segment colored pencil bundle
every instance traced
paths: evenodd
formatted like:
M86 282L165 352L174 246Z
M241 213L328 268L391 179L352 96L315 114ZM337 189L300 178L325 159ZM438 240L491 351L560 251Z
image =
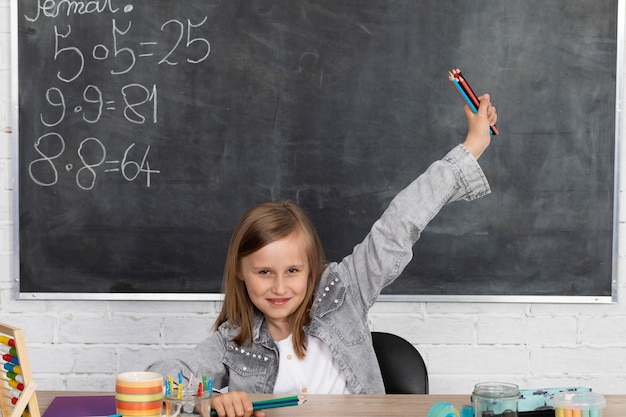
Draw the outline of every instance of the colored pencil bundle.
M296 406L303 404L304 402L300 396L295 395L295 396L284 397L265 400L253 402L253 410L260 410L285 407ZM213 416L217 416L216 410L212 410L211 415Z
M477 97L469 85L467 81L458 68L452 68L448 73L448 77L450 82L456 89L459 94L464 100L468 105L473 112L477 114L480 103ZM491 126L490 129L492 135L498 135L499 133L495 126Z

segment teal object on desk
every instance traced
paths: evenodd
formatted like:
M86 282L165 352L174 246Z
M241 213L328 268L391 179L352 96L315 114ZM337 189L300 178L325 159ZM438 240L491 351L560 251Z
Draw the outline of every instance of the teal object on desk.
M562 392L590 392L592 388L586 387L561 387L559 388L550 388L528 389L520 390L520 397L518 407L518 412L528 412L546 410L553 410L554 406L552 401L555 395Z
M432 406L428 413L428 417L460 417L459 411L450 403L446 402L439 402Z
M461 417L472 417L474 416L474 412L473 407L465 405L461 409Z

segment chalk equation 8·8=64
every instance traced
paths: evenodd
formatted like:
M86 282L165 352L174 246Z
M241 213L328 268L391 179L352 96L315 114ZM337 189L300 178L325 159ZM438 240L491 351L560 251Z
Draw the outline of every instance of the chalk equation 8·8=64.
M97 178L97 168L103 168L103 173L120 173L125 180L130 182L136 180L141 174L145 175L146 186L150 187L152 176L161 172L150 167L148 156L151 146L147 146L139 162L132 159L130 155L135 145L134 143L130 144L124 152L121 159L107 159L107 153L104 145L98 138L90 137L80 142L77 153L82 165L76 169L75 180L78 187L83 190L90 190L94 188ZM62 156L66 149L65 142L60 134L53 132L44 135L37 140L34 145L35 150L42 157L32 161L28 166L30 178L37 184L46 187L55 185L59 179L59 170L54 161ZM63 168L67 172L73 171L75 166L68 162ZM88 147L92 148L87 152Z

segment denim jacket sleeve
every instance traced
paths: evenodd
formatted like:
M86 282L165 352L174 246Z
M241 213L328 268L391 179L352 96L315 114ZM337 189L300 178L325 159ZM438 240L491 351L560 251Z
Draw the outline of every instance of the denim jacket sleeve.
M181 353L179 358L163 360L151 364L146 370L154 372L160 373L165 377L172 376L177 382L178 373L181 373L188 378L192 372L195 375L202 375L212 379L215 388L218 389L228 385L228 372L223 362L226 350L226 343L224 336L221 332L212 332L208 338L199 344L193 349Z
M202 375L212 380L214 389L221 391L225 390L242 391L253 393L272 393L278 367L278 352L264 323L263 318L259 313L255 319L255 332L254 341L251 346L239 347L231 340L240 333L240 328L231 326L228 322L221 324L217 331L213 332L201 343L194 348L180 353L179 358L156 362L150 365L147 370L160 373L165 376L171 376L176 378L179 372L188 377L192 373L198 376Z
M491 192L487 179L477 161L461 143L449 152L443 159L435 162L420 176L394 198L379 220L377 220L364 240L354 248L353 252L337 265L341 275L351 277L349 282L352 286L353 296L359 296L365 311L369 310L383 288L398 277L412 258L414 245L427 225L446 204L462 199L473 200Z

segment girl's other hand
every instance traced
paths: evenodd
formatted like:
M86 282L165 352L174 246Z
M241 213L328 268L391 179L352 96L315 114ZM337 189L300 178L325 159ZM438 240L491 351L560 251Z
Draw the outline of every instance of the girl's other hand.
M260 410L254 411L252 402L246 392L238 392L236 391L214 396L211 400L211 408L216 412L219 417L249 417L254 415L256 417L265 417L265 413Z

